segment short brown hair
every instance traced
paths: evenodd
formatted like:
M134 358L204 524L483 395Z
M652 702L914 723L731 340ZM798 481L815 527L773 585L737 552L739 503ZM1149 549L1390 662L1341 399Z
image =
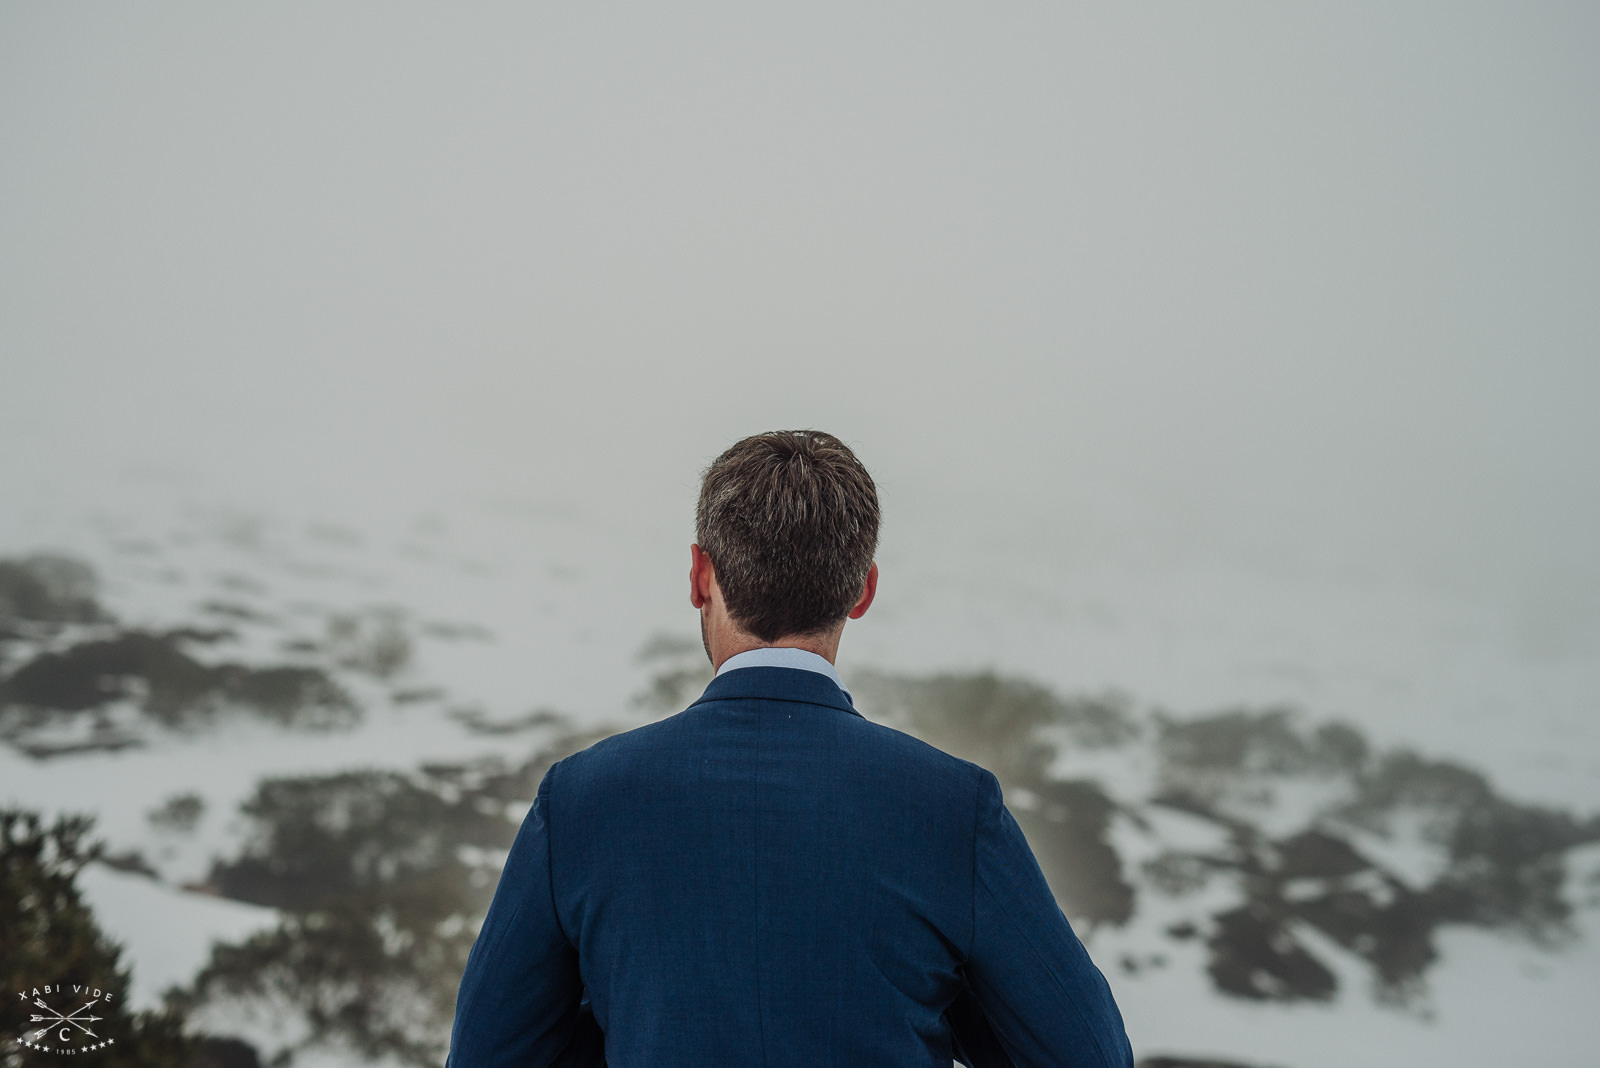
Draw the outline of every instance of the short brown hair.
M734 622L761 641L822 632L846 619L862 594L878 543L879 507L874 481L849 447L834 436L816 430L771 431L742 439L726 450L705 470L696 510L696 539L710 558L729 613Z

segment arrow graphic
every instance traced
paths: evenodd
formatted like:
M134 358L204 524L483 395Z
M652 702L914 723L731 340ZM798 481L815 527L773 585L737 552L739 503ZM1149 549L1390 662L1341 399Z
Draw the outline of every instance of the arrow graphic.
M91 1037L99 1037L84 1023L97 1021L103 1018L91 1015L80 1018L79 1014L85 1012L100 999L96 998L74 1010L70 1015L64 1015L41 999L36 998L34 1004L52 1014L50 1018L33 1013L30 1022L49 1021L46 1026L35 1032L33 1041L38 1041L41 1037L58 1024L66 1023L76 1027Z

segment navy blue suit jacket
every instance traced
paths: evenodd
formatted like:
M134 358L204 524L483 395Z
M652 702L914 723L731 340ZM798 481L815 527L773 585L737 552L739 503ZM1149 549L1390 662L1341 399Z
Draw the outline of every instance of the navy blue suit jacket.
M1130 1067L1133 1055L1107 983L1069 927L991 773L858 715L846 693L823 674L794 668L750 667L724 672L685 712L603 741L552 766L520 829L461 981L447 1068L603 1064L616 1068L674 1065L949 1066L954 1055L978 1065Z

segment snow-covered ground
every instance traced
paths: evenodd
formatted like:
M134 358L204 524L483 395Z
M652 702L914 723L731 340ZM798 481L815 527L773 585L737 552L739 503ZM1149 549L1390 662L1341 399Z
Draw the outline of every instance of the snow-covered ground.
M25 746L91 740L83 716L65 734L36 731L0 747L0 804L94 813L113 853L137 854L155 876L91 866L80 882L102 925L128 947L135 1005L152 1005L161 988L193 977L215 939L235 941L276 924L278 911L221 899L201 888L215 859L236 853L249 824L238 812L263 778L525 756L530 741L553 733L535 713L570 727L626 726L660 713L638 699L662 666L638 656L654 636L673 635L693 654L699 638L683 587L688 523L626 517L580 506L482 500L341 512L335 504L256 511L180 483L130 480L83 495L32 496L14 487L0 516L0 558L50 551L86 560L101 577L100 600L125 629L227 628L229 637L183 646L203 664L327 666L360 715L344 725L287 727L265 716L229 713L168 728L139 717L136 692L107 717L134 745L30 757ZM1146 724L1228 708L1296 707L1299 722L1345 721L1383 750L1406 747L1478 769L1504 797L1588 816L1600 811L1600 656L1588 631L1562 643L1534 640L1527 623L1463 592L1217 565L1147 568L1016 550L982 556L983 530L939 527L890 527L878 604L847 631L840 667L914 674L990 669L1035 680L1062 695L1120 691ZM1218 994L1207 977L1204 940L1168 937L1172 925L1228 906L1231 882L1215 878L1193 897L1165 897L1141 885L1133 922L1080 929L1116 989L1138 1052L1220 1056L1284 1066L1593 1064L1600 1023L1588 1007L1600 985L1599 861L1590 845L1568 857L1569 898L1579 906L1564 938L1546 947L1507 931L1444 926L1423 995L1401 1008L1375 997L1367 963L1306 923L1292 932L1337 974L1339 996L1316 1004L1243 1001ZM1165 851L1223 849L1218 825L1172 809L1146 809L1140 823L1116 814L1107 833L1129 873ZM1157 760L1148 745L1076 752L1063 737L1057 773L1093 779L1130 812L1156 789ZM1414 887L1437 875L1439 860L1403 828L1391 837L1351 835L1365 856ZM1289 834L1327 805L1327 783L1282 781L1258 815L1262 832ZM202 799L189 821L150 819L175 795ZM110 630L88 623L48 639L54 649ZM520 731L483 729L524 718Z

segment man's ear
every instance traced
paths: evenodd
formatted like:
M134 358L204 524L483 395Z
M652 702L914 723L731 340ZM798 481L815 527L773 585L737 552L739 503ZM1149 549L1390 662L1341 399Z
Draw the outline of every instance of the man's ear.
M690 592L691 605L698 610L710 600L713 568L710 559L697 544L691 544Z
M874 599L878 576L878 565L874 562L870 567L866 577L863 594L857 604L850 612L848 618L853 619L859 618L865 614Z

